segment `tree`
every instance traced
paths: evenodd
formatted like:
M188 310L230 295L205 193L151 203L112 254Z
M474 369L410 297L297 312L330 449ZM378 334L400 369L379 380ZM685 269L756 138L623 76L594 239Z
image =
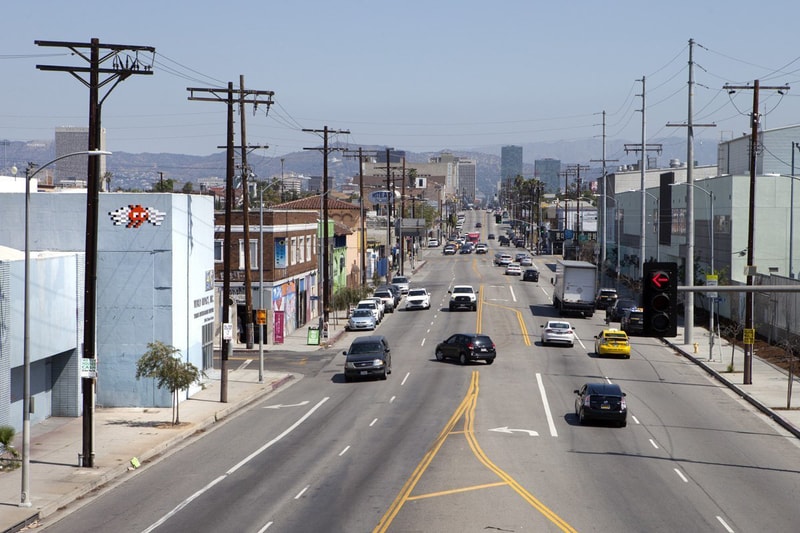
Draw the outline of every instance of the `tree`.
M175 183L173 179L163 179L158 182L154 183L152 190L154 192L173 192Z
M165 344L159 341L148 343L148 350L137 362L136 380L144 377L156 379L158 388L167 388L172 394L173 419L172 424L176 425L180 424L179 417L179 411L178 392L187 388L205 374L192 364L181 360L179 350L170 345Z
M191 181L187 181L183 186L182 188L182 192L187 194L191 194L193 191L193 184Z

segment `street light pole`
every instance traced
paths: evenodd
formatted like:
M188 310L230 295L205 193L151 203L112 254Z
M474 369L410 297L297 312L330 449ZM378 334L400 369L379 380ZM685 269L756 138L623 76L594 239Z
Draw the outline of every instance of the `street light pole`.
M46 163L31 173L33 166L32 162L26 171L24 229L24 249L23 328L23 422L21 480L21 492L20 507L31 507L29 488L30 440L31 391L30 386L30 310L29 306L30 268L30 232L29 228L30 212L30 181L43 169L65 158L82 155L91 156L108 155L112 152L96 150L89 150L65 154Z

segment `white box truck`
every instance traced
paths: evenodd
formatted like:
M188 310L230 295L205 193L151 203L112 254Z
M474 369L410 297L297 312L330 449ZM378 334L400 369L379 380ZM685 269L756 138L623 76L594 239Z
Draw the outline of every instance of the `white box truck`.
M595 265L586 261L558 260L556 267L555 285L553 295L553 304L561 316L568 314L578 314L588 318L593 315L595 307L595 296L597 289L597 271Z

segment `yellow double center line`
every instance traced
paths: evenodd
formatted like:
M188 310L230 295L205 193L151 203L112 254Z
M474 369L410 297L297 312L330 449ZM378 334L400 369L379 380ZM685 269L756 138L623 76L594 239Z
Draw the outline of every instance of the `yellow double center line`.
M508 474L494 464L485 454L478 443L474 433L475 412L479 389L479 371L473 371L469 388L467 394L416 468L375 528L372 533L385 533L407 500L408 501L441 495L463 492L501 485L508 485L527 502L561 530L567 532L575 533L577 531L531 494ZM503 482L487 484L416 496L411 496L412 492L444 443L447 437L452 434L455 426L462 416L466 417L464 433L471 449L480 462L499 477Z

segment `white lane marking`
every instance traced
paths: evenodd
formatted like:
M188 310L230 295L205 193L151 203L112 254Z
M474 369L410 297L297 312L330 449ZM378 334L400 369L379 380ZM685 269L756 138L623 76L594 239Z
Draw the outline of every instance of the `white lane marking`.
M580 338L576 335L575 334L575 338L578 342L581 345L582 349L586 350L586 347Z
M640 424L640 421L633 415L631 415L631 417L636 424Z
M374 418L372 422L369 425L369 427L373 427L374 425L378 420L378 418Z
M257 533L262 533L268 529L274 523L271 521L267 523L266 523L264 527L260 529Z
M310 401L306 400L295 404L279 404L267 406L262 407L262 408L267 409L279 409L285 407L296 407L303 406L309 403L309 402Z
M403 386L406 382L410 375L410 372L406 374L401 382L401 386Z
M509 289L512 297L512 301L515 302L517 301L513 288L513 287L509 285Z
M678 468L674 468L674 470L679 477L680 477L683 482L688 483L688 480Z
M529 434L527 435L532 437L540 435L536 431L523 429L510 428L507 426L502 426L504 427L492 428L488 431L498 432L500 433L511 434L515 432L523 432Z
M648 440L655 449L659 449L659 447L655 441L652 438Z
M728 526L728 525L721 516L716 516L717 520L721 523L728 533L734 533L734 530Z
M397 396L392 396L389 401L390 404L393 403L396 397Z
M241 365L237 368L237 370L241 370L248 366L252 361L251 359L246 359L248 360L243 361Z
M255 451L226 472L179 504L169 512L142 532L143 533L150 533L193 501L240 468L264 451L278 442L285 437L311 416L320 407L329 400L329 397L325 397L284 431L276 437Z
M344 455L350 449L350 445L347 445L339 454L340 457Z
M421 342L421 346L424 346L425 342L426 339L424 337Z
M537 372L536 377L538 385L542 399L543 406L548 423L550 433L553 438L558 436L551 411L550 410L549 405L544 387L541 374Z
M607 382L608 384L612 384L612 382L610 378L606 376L604 378Z
M307 484L294 498L295 500L300 499L304 493L308 490L310 486L308 485Z

